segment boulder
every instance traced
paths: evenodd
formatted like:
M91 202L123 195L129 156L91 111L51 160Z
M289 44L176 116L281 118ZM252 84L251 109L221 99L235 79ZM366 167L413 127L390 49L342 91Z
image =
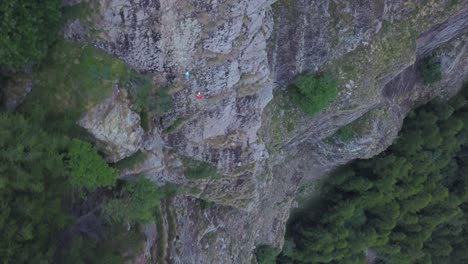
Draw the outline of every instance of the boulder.
M129 98L125 89L120 89L117 85L114 86L112 96L90 110L77 122L91 134L96 138L97 146L105 155L105 159L109 162L114 163L135 153L142 147L144 132L140 124L140 116L132 110Z

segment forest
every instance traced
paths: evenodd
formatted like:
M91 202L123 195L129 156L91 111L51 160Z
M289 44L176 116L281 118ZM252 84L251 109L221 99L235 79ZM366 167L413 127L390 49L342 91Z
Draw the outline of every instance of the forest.
M468 263L468 173L468 88L466 83L464 89L450 100L436 99L412 111L405 119L403 127L393 145L376 157L366 160L358 160L340 168L320 183L319 192L316 198L311 200L304 209L292 217L288 226L287 237L283 250L276 260L272 260L271 255L276 255L275 251L262 248L259 257L260 263L367 263L368 256L374 256L376 263L401 264L408 263Z
M94 146L89 142L90 136L75 123L89 102L102 99L110 90L112 80L120 81L136 99L137 111L157 114L171 105L156 100L157 107L146 109L150 97L149 90L153 88L146 78L127 68L123 63L91 47L65 42L58 37L64 11L60 0L34 1L5 0L0 2L0 31L3 36L0 40L0 103L3 103L2 95L5 86L24 75L25 69L29 68L34 80L34 89L16 110L0 109L0 238L0 259L2 263L123 263L141 253L145 242L141 226L154 220L161 198L173 195L173 188L158 187L142 175L126 181L118 180L119 170L131 165L127 159L123 163L108 164Z

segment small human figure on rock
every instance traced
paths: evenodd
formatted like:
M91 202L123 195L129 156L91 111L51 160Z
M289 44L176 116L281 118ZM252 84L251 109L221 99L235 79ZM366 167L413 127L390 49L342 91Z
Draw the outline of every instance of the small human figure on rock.
M190 73L187 71L184 75L187 81L188 80L190 79Z
M197 91L196 95L198 100L202 100L203 98L203 94L202 96L201 92Z

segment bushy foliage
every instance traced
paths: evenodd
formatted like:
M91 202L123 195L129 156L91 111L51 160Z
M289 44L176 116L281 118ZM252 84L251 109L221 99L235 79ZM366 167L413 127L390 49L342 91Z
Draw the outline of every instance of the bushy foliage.
M128 157L121 160L112 165L114 167L119 170L130 169L134 168L136 165L141 163L145 161L146 155L145 153L141 151L137 151L137 152Z
M425 84L429 84L437 82L441 80L442 76L441 70L441 66L440 62L437 57L433 56L426 58L422 60L419 66L419 71L422 77Z
M357 263L366 263L366 258L363 252L369 248L374 249L384 263L465 263L459 259L465 260L464 248L466 244L465 232L467 225L468 207L468 163L466 157L468 153L468 109L465 96L459 95L448 102L434 102L418 109L408 116L397 140L387 151L369 160L360 160L340 169L325 182L321 191L321 201L309 208L291 223L288 233L289 243L293 245L293 251L281 256L282 263Z
M71 170L71 176L69 181L72 186L78 189L83 189L89 192L95 191L97 187L108 187L114 185L115 182L118 175L116 170L112 169L108 165L97 152L97 150L89 143L74 139L70 141L69 154L69 166Z
M276 249L266 245L259 245L255 251L255 253L258 264L275 264L276 262L276 256L280 253Z
M0 112L0 247L0 258L3 263L50 263L55 251L54 235L69 223L69 217L61 208L61 199L67 188L66 181L67 169L62 160L63 143L62 139L48 135L39 128L33 126L20 115Z
M111 222L120 223L128 222L129 223L147 223L153 218L154 212L159 205L161 198L172 195L173 193L173 189L165 189L157 186L147 179L141 176L137 180L126 182L119 192L115 193L115 197L107 202L104 206L103 211Z
M73 218L70 212L70 201L77 200L82 200L74 196L75 191L84 189L90 192L98 187L111 186L115 180L116 174L114 170L110 169L90 144L77 140L71 140L65 136L48 134L39 127L25 119L21 115L5 112L0 112L0 238L0 258L3 263L52 263L57 253L58 235L73 224Z
M0 64L9 67L19 67L29 63L38 62L44 57L50 44L56 39L57 32L60 25L62 0L45 0L41 1L33 0L2 0L0 3L0 36Z
M149 127L150 120L154 118L160 118L164 114L172 110L173 108L173 99L164 88L155 88L150 78L139 74L134 71L129 71L123 84L130 93L134 103L133 107L136 112L139 112L142 120L142 125L145 130Z
M319 112L328 106L332 102L334 101L337 95L337 83L330 74L318 75L305 74L298 77L290 87L292 97L294 101L303 111L309 115L313 115Z
M206 162L200 161L187 157L181 157L181 159L185 168L184 172L185 172L186 177L190 179L200 179L213 178L218 176L217 169L213 166L210 164Z

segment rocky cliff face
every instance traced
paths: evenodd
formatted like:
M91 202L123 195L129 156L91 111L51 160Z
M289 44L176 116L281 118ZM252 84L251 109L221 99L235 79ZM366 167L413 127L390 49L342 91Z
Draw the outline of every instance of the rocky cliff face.
M409 1L391 0L369 1L317 1L295 0L276 1L216 0L211 1L159 0L97 0L87 2L96 9L83 20L68 21L64 36L75 41L88 42L122 59L134 68L152 74L155 84L168 86L175 101L175 110L158 119L142 137L140 128L135 128L133 114L123 111L121 115L90 113L80 123L109 145L118 147L112 162L140 149L147 154L147 160L123 176L144 173L158 183L172 182L179 185L186 193L165 202L163 208L165 230L160 230L158 235L166 239L147 238L164 244L165 251L155 253L170 263L251 263L255 245L267 244L278 248L282 246L286 221L301 187L326 174L336 167L353 159L371 157L386 148L396 136L405 115L412 107L439 94L451 94L459 88L468 71L467 47L468 1ZM340 81L339 96L334 103L317 116L306 116L289 101L282 87L303 71L329 71ZM443 81L435 85L423 85L415 69L416 60L432 52L438 54L442 60ZM218 168L221 176L215 179L189 180L184 174L181 155L207 162ZM353 139L344 140L334 134L343 125L353 130ZM189 82L182 78L186 69L193 73ZM197 101L195 91L204 92L205 100ZM215 202L214 206L206 208L200 199ZM138 135L124 141L121 135ZM138 131L132 134L128 129L133 127Z

